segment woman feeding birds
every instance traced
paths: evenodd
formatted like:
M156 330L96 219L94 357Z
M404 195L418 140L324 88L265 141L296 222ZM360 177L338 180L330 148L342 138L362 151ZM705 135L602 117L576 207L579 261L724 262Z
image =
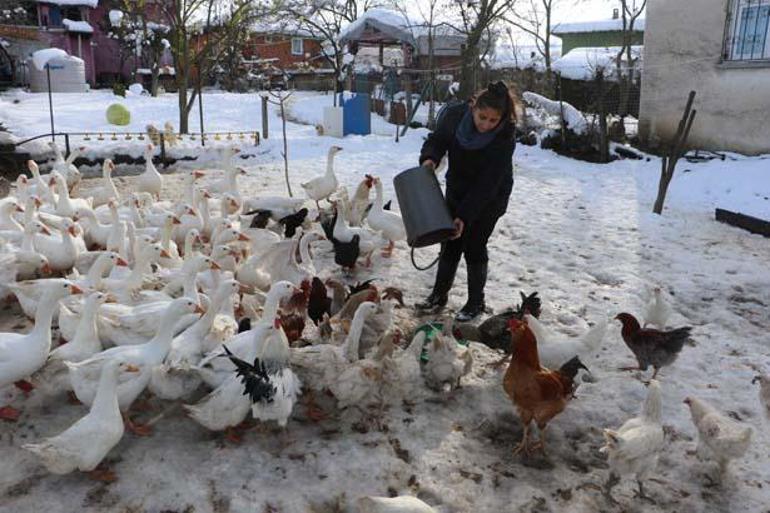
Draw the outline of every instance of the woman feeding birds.
M485 310L484 289L486 281L488 260L487 243L499 218L505 213L513 185L513 170L512 159L515 146L515 127L517 118L518 102L513 91L502 82L497 82L476 93L470 102L448 106L440 113L435 131L429 135L422 148L419 160L420 164L435 170L443 157L447 154L448 168L446 179L446 200L453 219L455 231L453 238L443 243L433 290L426 300L416 306L420 309L434 313L439 311L446 305L460 259L464 255L467 267L468 283L468 300L455 318L459 322L471 321Z

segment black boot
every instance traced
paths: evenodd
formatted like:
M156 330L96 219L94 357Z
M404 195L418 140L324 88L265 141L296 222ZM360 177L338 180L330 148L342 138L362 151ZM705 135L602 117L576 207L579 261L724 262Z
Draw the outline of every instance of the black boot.
M457 322L469 322L485 311L484 291L487 275L487 262L481 263L467 264L468 294L468 299L466 303L455 318Z
M438 267L435 282L432 293L422 302L416 304L415 307L428 313L439 313L448 302L448 294L452 287L459 261L453 261L443 258L439 258Z

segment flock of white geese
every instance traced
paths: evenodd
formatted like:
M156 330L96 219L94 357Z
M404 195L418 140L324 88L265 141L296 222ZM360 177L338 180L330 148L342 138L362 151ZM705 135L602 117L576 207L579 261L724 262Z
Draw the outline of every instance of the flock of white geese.
M113 162L106 160L98 187L86 187L77 168L51 143L56 159L49 173L42 174L33 160L27 164L32 177L19 176L11 196L0 200L0 297L15 301L35 325L29 333L0 332L0 390L15 386L28 393L43 382L55 392L68 391L91 410L63 433L22 446L37 455L48 470L58 474L81 470L100 480L115 477L100 464L128 428L140 436L150 434L150 427L132 422L127 412L146 389L162 400L182 402L189 417L209 430L231 432L251 414L260 421L285 426L302 394L312 400L312 391L331 391L338 408L368 408L412 397L426 386L441 391L453 389L470 369L472 358L452 337L450 322L428 345L420 332L404 348L393 316L400 297L370 282L351 292L344 283L353 278L337 265L318 268L312 253L333 250L325 234L331 233L335 242L360 241L362 260L379 248L385 258L406 235L400 216L383 208L382 182L366 175L352 196L338 183L332 164L339 147L329 149L325 173L303 184L307 199L270 196L245 198L239 191L238 178L247 172L233 163L237 149L224 149L219 170L183 170L183 196L180 202L162 199L164 178L152 164L153 146L145 147L145 171L130 182L132 191L121 193L112 180ZM23 396L6 393L0 403L0 419L14 421L21 413L6 401L21 403ZM52 324L58 326L61 344L52 348ZM321 410L308 400L307 413L313 419ZM287 325L300 329L290 345ZM238 329L243 318L251 320L248 329ZM317 210L303 207L308 199L315 203ZM201 178L224 171L221 179ZM319 220L332 218L324 231ZM427 351L427 363L420 363L423 350Z

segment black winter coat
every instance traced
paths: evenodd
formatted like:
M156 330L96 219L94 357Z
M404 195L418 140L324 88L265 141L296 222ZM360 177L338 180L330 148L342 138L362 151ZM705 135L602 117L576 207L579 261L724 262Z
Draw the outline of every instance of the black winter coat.
M469 104L465 103L447 107L436 128L428 137L422 147L419 161L421 165L427 159L433 160L437 165L448 152L448 164L446 194L447 203L453 216L462 219L466 226L470 225L481 216L487 214L500 216L505 213L513 185L513 167L512 160L515 147L515 128L509 120L503 120L506 124L492 141L486 147L476 150L468 150L461 148L455 136L455 131L469 108Z

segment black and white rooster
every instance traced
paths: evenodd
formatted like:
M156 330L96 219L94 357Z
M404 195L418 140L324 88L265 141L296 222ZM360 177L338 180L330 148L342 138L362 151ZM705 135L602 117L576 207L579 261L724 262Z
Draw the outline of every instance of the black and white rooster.
M301 382L289 366L290 352L288 340L280 324L280 320L276 318L275 323L276 331L264 341L256 358L253 365L235 356L223 345L227 355L236 367L236 372L244 386L244 395L249 395L252 402L252 413L253 417L262 421L275 420L280 427L285 427L298 397L301 392Z

